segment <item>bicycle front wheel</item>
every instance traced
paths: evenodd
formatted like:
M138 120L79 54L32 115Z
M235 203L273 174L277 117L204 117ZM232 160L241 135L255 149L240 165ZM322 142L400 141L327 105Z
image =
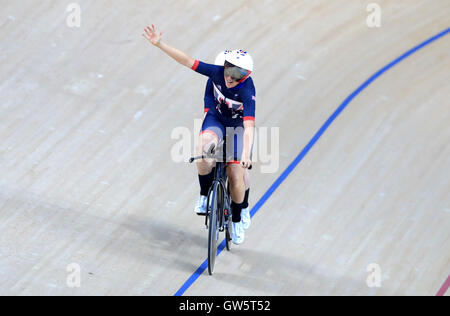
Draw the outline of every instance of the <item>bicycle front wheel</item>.
M208 271L211 276L214 272L215 260L217 253L219 235L221 207L223 206L223 191L219 183L217 181L210 192L210 197L208 200L209 227L208 238Z

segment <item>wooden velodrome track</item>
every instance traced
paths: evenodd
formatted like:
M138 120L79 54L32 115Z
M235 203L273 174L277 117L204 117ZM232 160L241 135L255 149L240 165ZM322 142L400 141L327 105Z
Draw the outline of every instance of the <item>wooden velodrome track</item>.
M69 28L66 22L68 1L1 0L0 27L0 295L175 295L342 295L448 295L450 263L450 35L441 33L449 28L450 1L444 0L376 1L381 7L381 28L370 28L366 25L368 0L344 1L208 1L77 1L81 9L81 27ZM244 47L255 57L254 79L257 91L257 127L279 128L279 167L269 173L261 171L268 161L256 161L251 174L250 206L259 205L244 244L218 256L215 276L194 275L206 258L207 234L202 219L192 213L199 189L195 166L173 160L173 130L194 131L195 120L202 119L205 78L175 63L140 37L144 26L153 23L164 31L164 40L201 60L212 63L219 50ZM279 178L323 125L327 127L286 177ZM69 287L72 274L71 263L80 268L80 287ZM329 124L324 123L348 96L345 109ZM359 86L394 60L398 61L358 90ZM438 37L397 60L404 53L440 33ZM380 277L377 285L369 282L376 271ZM266 194L275 182L276 191ZM373 262L379 269L371 270Z

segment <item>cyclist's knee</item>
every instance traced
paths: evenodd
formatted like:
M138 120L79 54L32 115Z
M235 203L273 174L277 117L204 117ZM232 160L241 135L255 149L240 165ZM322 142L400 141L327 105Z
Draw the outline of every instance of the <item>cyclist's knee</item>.
M245 170L241 165L237 164L229 164L227 168L227 176L230 182L230 185L234 186L236 185L240 185L245 182L244 181L244 174Z
M216 134L212 133L203 133L199 135L199 140L197 148L197 153L200 154L207 152L211 147L212 145L217 146L218 142L218 138Z

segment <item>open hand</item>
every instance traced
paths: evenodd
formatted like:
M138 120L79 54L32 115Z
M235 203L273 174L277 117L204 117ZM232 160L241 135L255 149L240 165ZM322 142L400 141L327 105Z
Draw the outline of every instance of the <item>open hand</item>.
M144 37L152 44L156 46L160 43L162 36L162 32L158 33L154 25L152 23L152 27L147 26L144 31L146 32L141 35Z

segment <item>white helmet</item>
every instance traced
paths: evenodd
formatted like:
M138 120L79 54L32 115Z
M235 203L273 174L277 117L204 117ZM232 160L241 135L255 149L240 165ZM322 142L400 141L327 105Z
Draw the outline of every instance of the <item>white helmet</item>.
M215 64L223 66L226 61L240 68L244 69L248 71L253 72L253 65L254 67L253 59L250 54L247 53L247 51L237 49L235 50L227 50L221 53L216 57Z
M219 53L216 58L214 64L220 66L224 66L225 60L225 51L220 53Z

